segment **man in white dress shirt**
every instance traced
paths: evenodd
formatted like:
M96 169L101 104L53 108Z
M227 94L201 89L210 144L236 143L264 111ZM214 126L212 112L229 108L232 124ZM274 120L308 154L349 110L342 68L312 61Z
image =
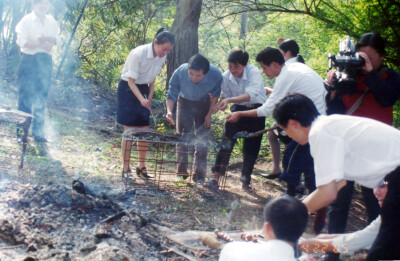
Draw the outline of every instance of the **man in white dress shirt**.
M295 198L286 196L282 196L272 200L265 205L264 212L264 216L265 222L262 229L265 241L257 243L249 242L236 242L228 243L222 250L220 256L219 261L270 261L296 261L294 248L295 243L303 233L306 228L308 220L308 214L305 205Z
M240 49L235 49L228 54L228 60L229 70L223 73L222 92L222 98L218 105L219 109L225 111L230 103L230 108L231 112L255 109L261 106L266 100L262 75L260 71L256 66L247 64L249 57L248 53ZM214 188L218 185L219 177L225 175L226 170L236 139L233 138L236 133L241 131L254 132L265 129L265 117L243 117L236 123L225 122L222 138L225 141L230 141L230 146L226 148L222 148L218 151L214 167L212 167L213 179L206 184ZM244 139L243 144L243 162L241 178L242 188L246 190L250 189L251 175L260 150L262 135L256 137Z
M60 32L58 24L51 15L47 15L50 5L49 0L32 0L32 4L33 12L25 15L16 27L17 39L17 43L21 49L22 56L18 76L19 95L18 106L19 110L29 113L33 113L34 117L32 131L33 136L37 142L45 142L46 140L44 133L44 114L45 104L50 86L51 82L52 68L52 50L55 45L60 42Z
M283 55L278 49L267 47L257 55L256 60L263 69L264 74L271 79L276 78L273 90L270 96L262 106L256 109L245 111L234 112L227 116L227 122L236 122L242 117L265 117L271 115L276 103L287 94L291 92L295 92L300 93L310 98L316 106L320 114L326 114L325 98L326 92L322 78L319 75L306 65L298 62L286 64ZM310 154L308 145L300 146L294 141L290 141L285 150L283 161L284 172L279 177L288 183L288 188L287 193L292 196L295 196L295 189L300 183L301 174L304 173L306 186L311 193L315 188L315 177L312 158Z

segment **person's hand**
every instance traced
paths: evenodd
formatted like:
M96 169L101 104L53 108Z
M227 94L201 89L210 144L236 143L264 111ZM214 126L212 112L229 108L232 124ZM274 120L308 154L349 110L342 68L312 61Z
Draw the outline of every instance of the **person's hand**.
M173 126L175 126L175 123L172 118L172 113L171 112L167 112L167 114L165 116L166 119L169 123L170 124Z
M359 56L363 58L365 61L365 65L362 67L361 68L364 73L368 73L372 71L373 69L373 67L371 61L369 57L366 53L362 52L358 52Z
M266 95L270 95L268 94L272 93L272 91L273 89L267 86L265 87L264 87Z
M211 126L211 115L210 113L206 115L204 123L204 127L206 128L210 128Z
M151 106L151 102L152 104L151 100L149 100L145 98L140 101L142 106L150 110Z
M331 69L327 74L325 80L326 83L330 86L332 86L333 82L333 79L336 73L336 69Z
M218 104L218 106L219 110L224 111L225 111L228 105L228 100L226 99L221 100Z
M226 121L228 122L235 123L239 121L240 117L239 113L238 112L234 112L230 114L226 117Z

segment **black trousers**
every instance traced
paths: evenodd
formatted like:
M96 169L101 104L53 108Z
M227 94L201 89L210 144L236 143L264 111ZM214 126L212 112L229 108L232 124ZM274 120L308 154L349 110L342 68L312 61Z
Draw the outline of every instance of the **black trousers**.
M382 222L377 236L368 253L366 261L385 260L400 260L400 166L384 178L388 183L388 191L382 205L381 214Z
M39 54L32 55L22 54L18 75L18 84L19 90L18 105L18 109L27 113L33 113L34 117L32 131L33 136L44 137L44 131L45 105L51 83L52 67L52 59L50 55L46 53L37 53Z
M237 123L232 123L226 122L223 131L223 140L227 141L231 141L231 146L228 148L219 150L216 157L216 161L213 170L218 172L221 176L225 174L233 148L237 140L232 137L237 133L241 131L254 132L262 130L265 128L265 117L241 117ZM260 150L262 135L258 136L260 137L246 138L243 142L243 162L241 180L246 186L251 183L251 175ZM252 110L262 105L258 104L253 107L249 107L237 105L231 107L231 112Z

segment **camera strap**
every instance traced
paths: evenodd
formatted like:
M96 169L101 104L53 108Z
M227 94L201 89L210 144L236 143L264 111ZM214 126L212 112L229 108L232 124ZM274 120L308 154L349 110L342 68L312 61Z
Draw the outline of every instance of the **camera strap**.
M361 104L362 102L369 90L369 88L367 88L363 93L351 107L347 112L346 115L350 115L354 113Z

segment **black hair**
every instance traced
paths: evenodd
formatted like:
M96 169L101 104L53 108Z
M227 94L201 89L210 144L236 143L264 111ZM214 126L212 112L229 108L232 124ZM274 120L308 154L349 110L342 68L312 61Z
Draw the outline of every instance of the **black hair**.
M385 40L378 34L373 32L369 32L362 35L358 41L356 45L356 51L359 51L361 47L371 46L376 52L382 56L385 56L386 53L385 48Z
M259 52L256 58L256 61L260 63L261 62L269 67L272 62L275 62L281 65L285 63L284 57L278 49L270 47L268 47Z
M231 63L238 64L236 63L243 65L241 66L246 66L248 62L249 58L249 56L247 52L240 49L240 48L236 48L230 52L228 56L228 62Z
M172 46L175 42L175 39L173 34L169 32L166 28L160 28L157 32L154 39L155 39L157 40L157 44L163 44L169 42Z
M308 219L308 214L306 206L299 200L293 197L287 196L281 196L274 199L267 203L264 209L264 215L265 221L270 223L277 239L282 240L288 241L294 243L298 240L305 230L307 225Z
M192 69L196 71L202 71L204 75L208 73L210 65L210 64L207 58L200 54L195 54L189 59L188 64L189 69Z
M297 61L302 63L306 63L305 62L303 58L299 53L300 48L299 47L296 41L291 39L286 39L288 40L285 40L279 44L279 49L284 50L282 51L286 52L290 51L292 56L293 57L297 57Z
M312 100L305 96L301 94L297 93L290 93L280 100L275 106L273 113L273 117L279 125L286 128L289 120L290 119L296 120L300 123L302 127L306 127L311 126L311 124L314 120L319 114L317 109Z

